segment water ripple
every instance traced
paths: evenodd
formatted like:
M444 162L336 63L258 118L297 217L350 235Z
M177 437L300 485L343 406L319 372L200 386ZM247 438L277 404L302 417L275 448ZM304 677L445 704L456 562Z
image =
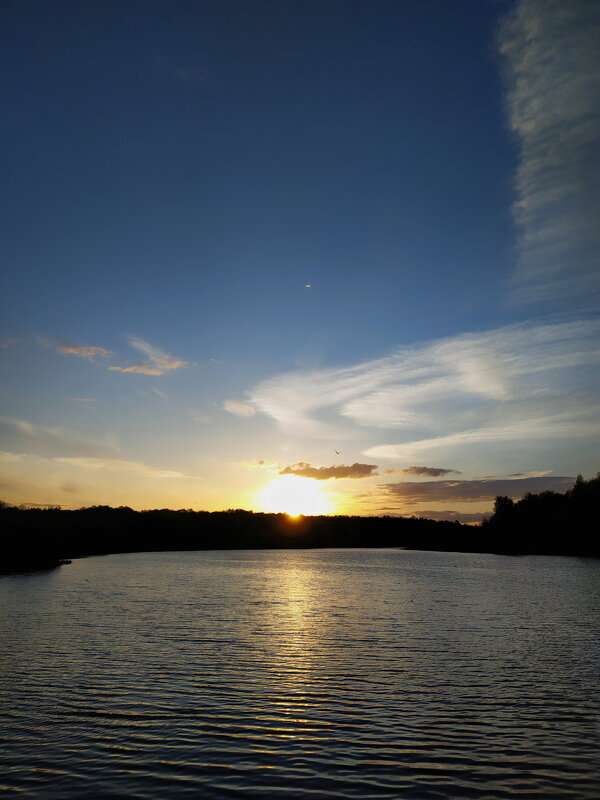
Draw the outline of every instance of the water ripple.
M596 800L600 795L600 701L597 690L600 649L600 563L592 560L386 551L266 551L252 552L132 554L85 559L51 573L1 578L0 718L3 743L0 753L0 796L49 800L203 798L406 798L410 800L516 800Z

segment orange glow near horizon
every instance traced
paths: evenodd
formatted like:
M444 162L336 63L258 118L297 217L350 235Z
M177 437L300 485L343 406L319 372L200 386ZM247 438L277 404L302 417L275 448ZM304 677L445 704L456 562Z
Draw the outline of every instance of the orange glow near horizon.
M316 480L290 475L280 475L269 482L260 493L258 499L258 505L263 512L285 513L292 517L303 515L318 515L331 513L333 509L333 504L323 491L322 487Z

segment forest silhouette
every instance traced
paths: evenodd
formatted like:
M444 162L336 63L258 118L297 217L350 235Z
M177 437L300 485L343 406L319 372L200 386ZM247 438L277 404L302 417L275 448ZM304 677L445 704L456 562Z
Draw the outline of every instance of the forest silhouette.
M136 511L128 507L91 506L74 510L16 507L0 502L0 523L3 533L0 555L0 573L51 568L74 558L111 553L179 550L341 548L390 548L508 554L544 554L600 557L600 540L595 522L600 496L600 476L586 481L579 475L572 489L564 493L549 491L526 495L517 502L506 496L496 497L493 514L479 526L414 517L378 516L304 516L292 518L285 514L260 513L237 509L215 512L167 509Z

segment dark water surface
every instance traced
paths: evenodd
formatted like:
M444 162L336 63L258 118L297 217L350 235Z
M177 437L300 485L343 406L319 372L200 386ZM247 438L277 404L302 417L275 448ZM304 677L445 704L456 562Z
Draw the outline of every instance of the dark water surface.
M600 796L600 561L569 558L525 557L384 550L322 550L127 554L83 559L52 572L0 578L0 797L68 798L405 798L424 799L501 798L597 800Z

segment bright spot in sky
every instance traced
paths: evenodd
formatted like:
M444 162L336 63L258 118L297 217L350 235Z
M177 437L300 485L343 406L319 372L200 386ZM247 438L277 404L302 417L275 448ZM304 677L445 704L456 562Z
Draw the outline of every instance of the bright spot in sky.
M259 501L260 508L265 512L280 513L286 513L291 516L306 515L315 515L331 513L332 505L317 481L309 478L303 478L293 475L284 475L275 478L267 484L260 494Z

